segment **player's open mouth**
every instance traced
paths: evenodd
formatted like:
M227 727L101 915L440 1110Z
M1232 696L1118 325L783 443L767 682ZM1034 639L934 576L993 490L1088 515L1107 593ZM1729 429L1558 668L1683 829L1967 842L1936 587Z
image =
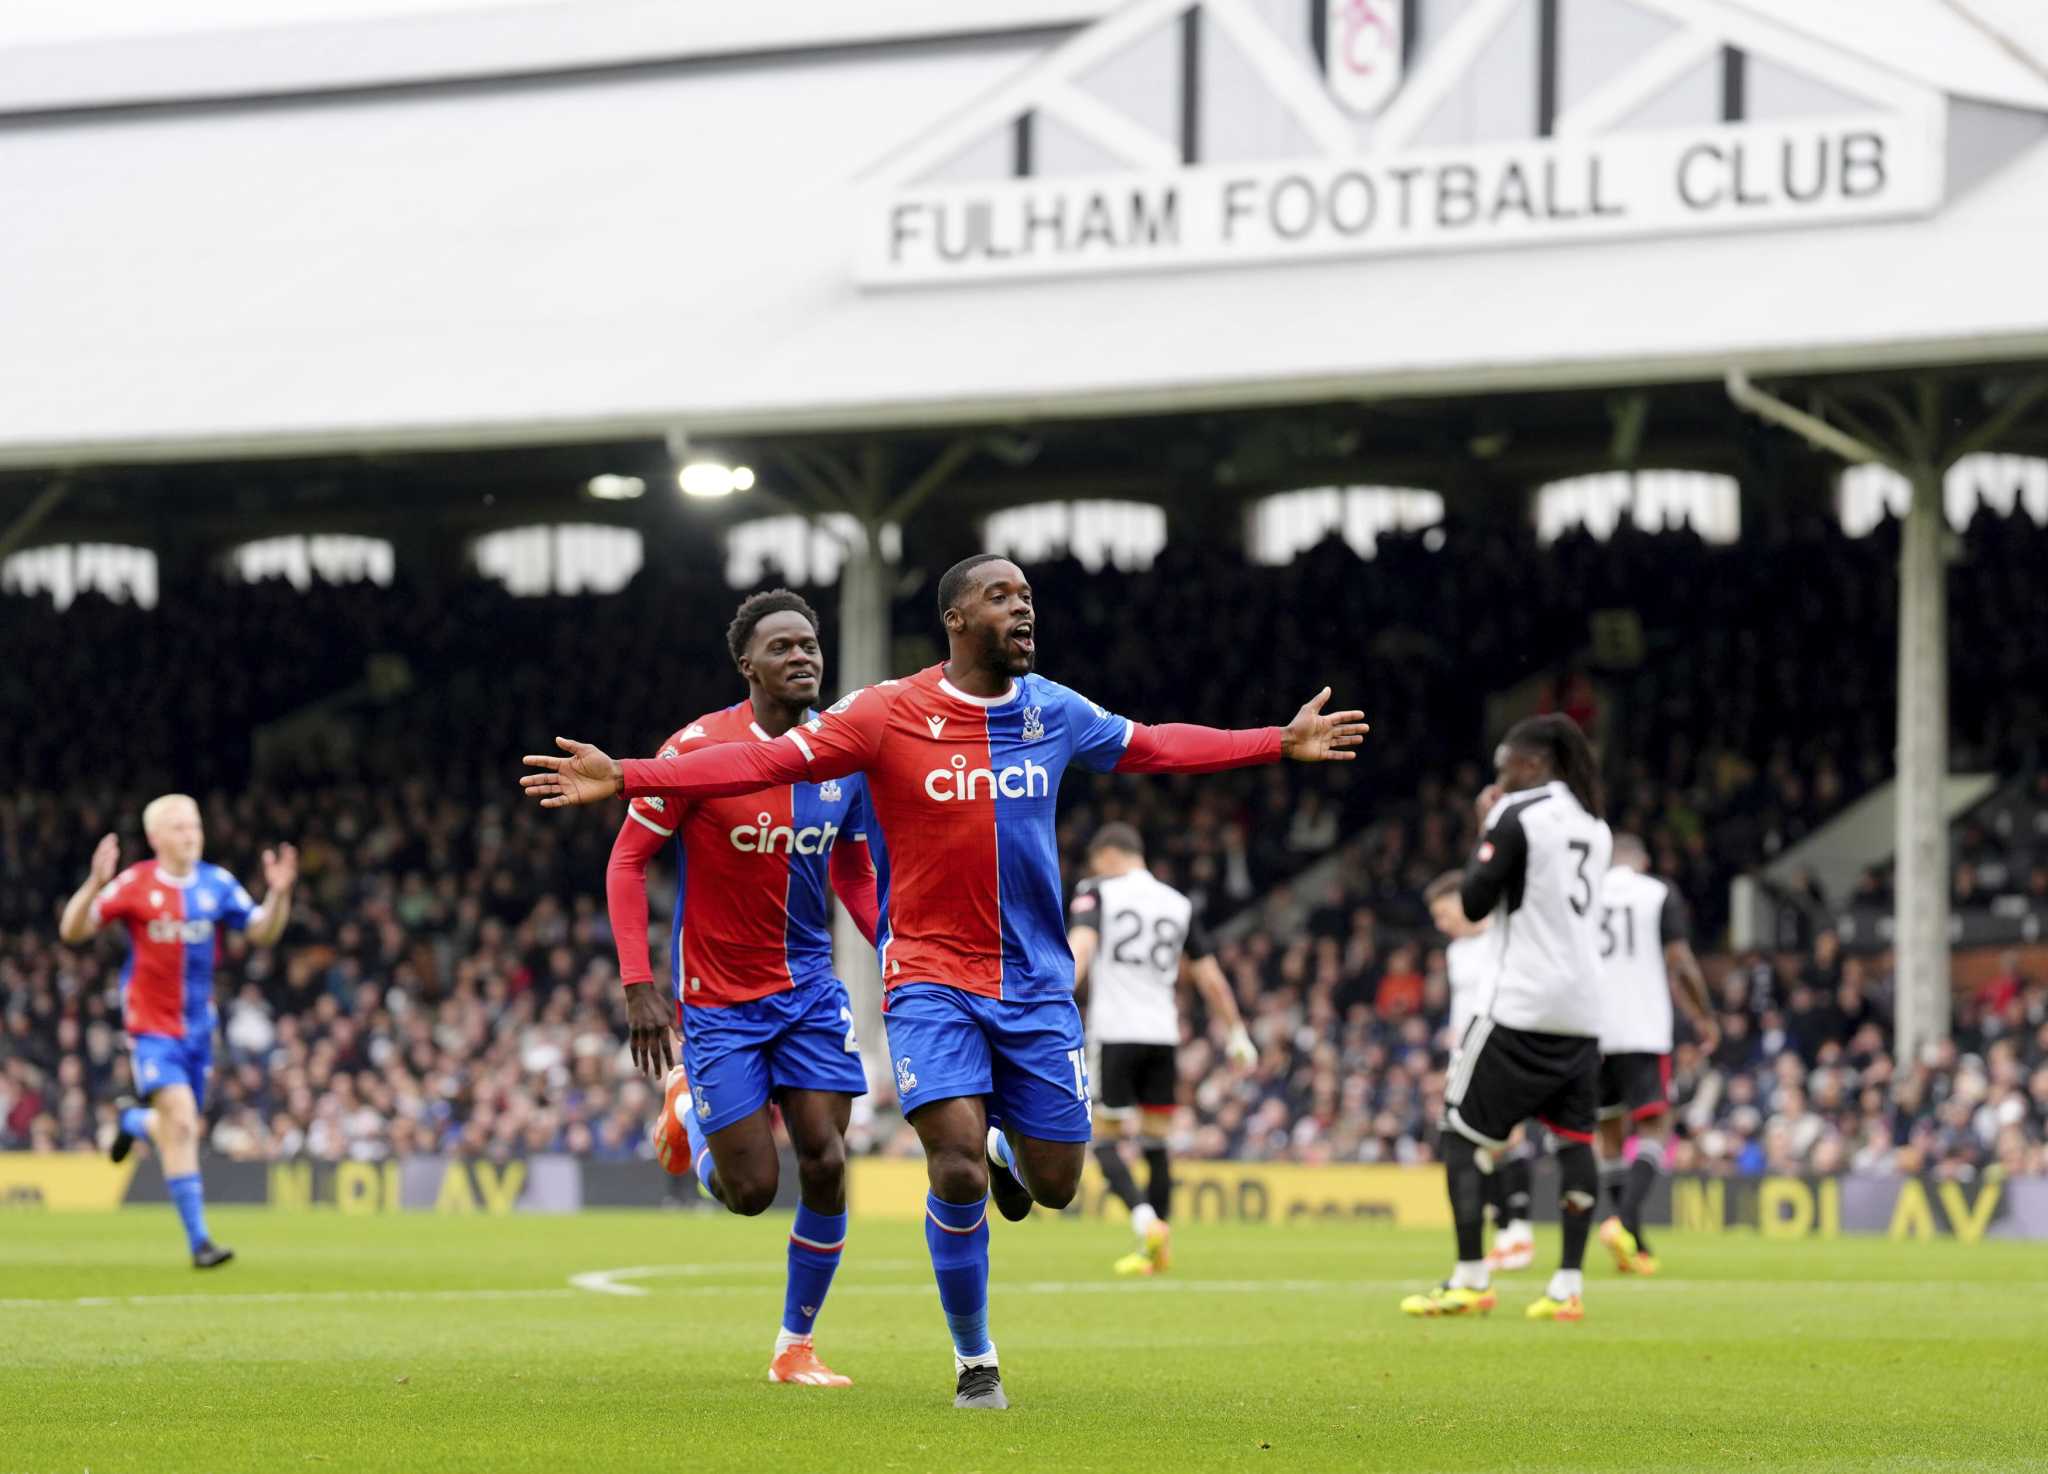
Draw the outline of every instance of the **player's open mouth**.
M1025 653L1031 653L1034 649L1034 627L1027 624L1016 627L1010 634L1010 641Z

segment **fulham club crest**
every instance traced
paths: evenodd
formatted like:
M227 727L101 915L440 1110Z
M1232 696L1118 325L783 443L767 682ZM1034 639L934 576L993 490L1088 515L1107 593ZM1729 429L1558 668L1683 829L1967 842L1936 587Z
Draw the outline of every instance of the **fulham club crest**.
M1338 103L1349 111L1363 115L1377 113L1392 97L1402 81L1404 48L1403 0L1326 0L1325 68L1327 84Z

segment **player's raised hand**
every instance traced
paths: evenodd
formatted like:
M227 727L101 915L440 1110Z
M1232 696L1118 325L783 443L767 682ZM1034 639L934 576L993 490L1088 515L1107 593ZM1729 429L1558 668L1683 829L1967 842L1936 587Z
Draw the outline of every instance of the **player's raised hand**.
M1357 755L1350 750L1360 745L1369 728L1359 710L1324 713L1323 708L1331 695L1330 688L1325 687L1302 707L1282 732L1282 754L1291 760L1305 762L1350 761Z
M544 808L588 804L610 798L622 792L622 771L619 764L595 746L558 736L555 743L569 756L530 754L522 758L525 765L542 771L522 776L521 786L528 796L538 799Z
M93 853L90 869L91 881L98 886L103 886L112 880L119 868L120 856L119 840L115 834L110 832L102 837Z
M269 894L276 894L288 891L295 883L298 876L298 856L294 845L285 842L274 849L265 848L261 858L262 868Z
M664 1077L674 1064L673 1003L650 982L630 984L626 987L629 1049L635 1068L658 1080Z
M1494 783L1486 786L1475 801L1475 809L1478 825L1483 834L1487 821L1494 807L1504 795L1505 789L1500 783Z

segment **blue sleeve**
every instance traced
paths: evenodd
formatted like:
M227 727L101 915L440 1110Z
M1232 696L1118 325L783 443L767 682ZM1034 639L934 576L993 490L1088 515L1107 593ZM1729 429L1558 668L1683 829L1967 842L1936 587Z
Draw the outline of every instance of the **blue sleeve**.
M1122 758L1130 742L1134 724L1066 688L1054 686L1064 704L1069 745L1073 760L1090 771L1104 773L1113 770Z
M246 929L257 905L247 890L229 873L220 868L214 873L224 892L219 917L220 923L238 932Z
M855 786L847 811L844 833L851 839L867 841L871 820L869 797L864 775L852 779Z

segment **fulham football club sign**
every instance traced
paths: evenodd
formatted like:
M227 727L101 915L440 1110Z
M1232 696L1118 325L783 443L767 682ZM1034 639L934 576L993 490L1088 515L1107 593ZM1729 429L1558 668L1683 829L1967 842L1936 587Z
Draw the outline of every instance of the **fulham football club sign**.
M1943 200L1949 99L1936 87L1724 0L1602 0L1599 25L1574 21L1585 9L1519 0L1138 0L1054 48L1009 84L896 154L862 182L857 277L866 286L922 285L1026 276L1175 269L1828 225L1929 214Z

